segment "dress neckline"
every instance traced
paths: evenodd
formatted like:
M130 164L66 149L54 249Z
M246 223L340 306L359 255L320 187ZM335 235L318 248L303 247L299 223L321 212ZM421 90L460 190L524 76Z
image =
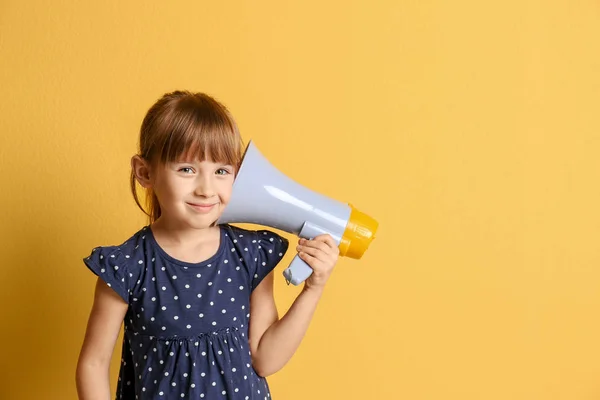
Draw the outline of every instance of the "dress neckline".
M174 264L187 268L199 268L212 266L223 253L225 248L225 230L222 225L218 225L220 233L219 245L217 251L207 259L197 263L193 263L180 260L168 254L158 243L149 224L145 230L147 230L149 238L153 246L162 258Z

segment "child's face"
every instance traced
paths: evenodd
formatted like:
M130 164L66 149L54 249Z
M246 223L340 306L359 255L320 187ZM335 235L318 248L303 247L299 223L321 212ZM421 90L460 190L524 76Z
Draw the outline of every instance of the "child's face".
M158 165L154 169L152 186L161 208L161 217L167 218L169 222L182 226L187 226L198 229L211 226L220 216L228 203L231 195L235 172L233 166L207 160L203 161L180 161Z

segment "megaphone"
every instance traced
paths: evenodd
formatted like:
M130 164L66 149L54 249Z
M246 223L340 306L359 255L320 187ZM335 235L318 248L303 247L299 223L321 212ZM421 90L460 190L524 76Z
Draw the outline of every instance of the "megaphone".
M306 239L311 239L320 234L330 234L339 247L340 255L356 259L360 259L374 238L379 224L371 217L359 211L350 204L345 204L310 190L294 181L279 171L262 155L251 140L244 153L241 165L233 185L232 192L229 202L216 224L235 223L249 223L267 226L282 230ZM283 274L287 282L297 285L306 280L314 271L297 254Z

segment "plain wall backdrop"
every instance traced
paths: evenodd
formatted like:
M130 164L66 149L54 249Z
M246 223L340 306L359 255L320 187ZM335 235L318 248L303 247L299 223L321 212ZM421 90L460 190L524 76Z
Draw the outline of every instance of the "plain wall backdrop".
M252 139L276 167L299 183L340 201L349 202L381 222L377 238L361 260L341 259L300 350L284 369L269 379L274 399L543 400L600 400L600 73L600 3L591 0L427 1L145 1L1 1L0 13L0 399L75 400L74 371L93 297L95 278L80 261L96 246L120 243L147 222L131 198L128 187L129 159L136 149L139 126L148 107L164 93L177 89L208 92L227 105L236 117L245 140ZM281 272L294 254L290 251L276 272L276 301L283 315L300 289L285 285ZM116 383L120 343L116 346L111 378Z

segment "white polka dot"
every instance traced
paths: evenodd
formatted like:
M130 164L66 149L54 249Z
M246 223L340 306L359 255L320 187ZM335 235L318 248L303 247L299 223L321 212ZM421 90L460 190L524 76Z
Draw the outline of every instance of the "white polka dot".
M202 314L201 312L199 315L200 318L203 318L204 316L203 312Z
M172 317L176 320L178 320L179 317L177 316Z
M185 306L187 307L185 308L190 309L191 307L191 305L189 304Z
M192 328L190 327L192 326L188 324L186 327L188 329Z

